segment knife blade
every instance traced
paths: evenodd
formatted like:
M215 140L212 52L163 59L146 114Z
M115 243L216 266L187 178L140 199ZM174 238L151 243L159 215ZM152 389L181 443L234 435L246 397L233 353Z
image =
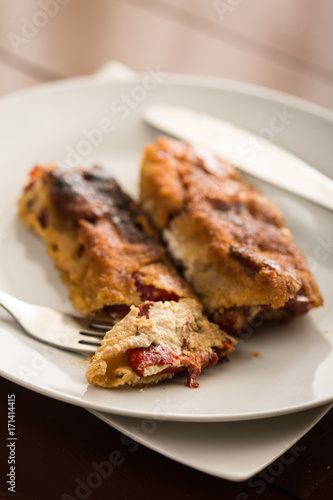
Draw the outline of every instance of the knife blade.
M165 104L157 104L146 107L143 113L143 118L146 123L170 135L185 141L191 144L204 147L216 156L231 163L243 171L258 178L318 204L333 211L333 181L329 178L302 160L276 145L226 121L199 111L184 107Z

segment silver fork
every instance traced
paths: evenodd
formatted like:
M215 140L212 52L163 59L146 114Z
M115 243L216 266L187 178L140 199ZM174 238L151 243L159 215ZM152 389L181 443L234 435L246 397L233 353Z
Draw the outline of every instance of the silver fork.
M29 304L0 291L0 304L16 321L23 329L28 334L38 340L60 348L78 352L85 354L94 353L100 345L101 341L105 333L113 326L101 323L95 324L90 324L87 320L43 306Z

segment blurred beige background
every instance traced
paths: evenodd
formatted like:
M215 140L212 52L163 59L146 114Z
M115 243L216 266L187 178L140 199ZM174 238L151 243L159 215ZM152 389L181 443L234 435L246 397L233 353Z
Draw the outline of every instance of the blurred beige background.
M34 84L66 77L91 73L108 60L117 60L136 70L144 70L147 65L159 65L162 71L209 75L249 82L290 93L333 110L333 4L331 0L112 0L0 0L0 95Z

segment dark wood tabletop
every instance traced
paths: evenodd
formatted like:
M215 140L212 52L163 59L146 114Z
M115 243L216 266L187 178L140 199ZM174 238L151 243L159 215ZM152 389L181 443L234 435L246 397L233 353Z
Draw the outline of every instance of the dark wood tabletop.
M157 66L163 71L206 75L253 83L288 93L333 111L333 29L333 2L329 0L302 0L271 2L256 0L27 0L0 0L0 95L41 83L91 73L110 60L117 60L136 71L142 71L148 66ZM254 477L244 482L233 482L211 476L176 462L130 440L86 410L38 394L0 378L0 500L105 499L126 500L157 499L212 499L216 500L289 499L328 500L333 498L333 409L294 446L294 460L278 459ZM15 431L17 439L15 450L15 492L10 490L10 467L11 449L7 445L7 433L9 418L8 397L15 394Z
M20 500L57 500L89 499L94 500L115 499L119 500L174 499L248 500L257 499L285 500L289 499L328 500L332 498L333 488L333 409L290 450L254 477L242 482L233 482L211 476L176 462L132 441L84 409L60 402L28 390L1 378L0 385L0 426L1 432L0 455L1 470L0 485L0 498ZM9 491L5 471L8 475L10 451L6 444L8 419L7 401L10 394L15 394L15 434L17 438L15 453L15 493Z

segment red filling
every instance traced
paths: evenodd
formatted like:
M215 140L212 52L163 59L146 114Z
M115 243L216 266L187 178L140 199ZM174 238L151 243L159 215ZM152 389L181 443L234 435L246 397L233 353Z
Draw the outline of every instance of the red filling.
M140 310L137 316L138 318L140 317L144 317L149 318L149 311L150 307L155 303L151 301L147 301L138 306Z
M147 285L142 282L142 276L138 273L134 273L133 276L136 287L141 296L143 303L139 305L140 311L137 317L141 317L145 316L149 319L149 308L154 302L163 301L178 301L179 297L176 293L157 288L153 285ZM104 312L115 322L121 320L130 310L130 306L123 304L119 304L117 305L107 305L103 307Z
M243 331L244 329L248 327L257 315L262 312L252 312L251 307L245 306L240 307L232 307L227 309L223 309L218 312L218 317L217 321L221 329L231 334L236 335ZM239 318L242 317L242 321L240 324ZM237 324L241 326L238 327L234 326ZM262 311L266 310L263 306Z
M38 217L38 219L43 229L46 229L48 225L49 220L47 208L43 208Z
M286 302L284 308L287 312L293 316L301 316L307 312L313 307L313 303L308 298L304 289L301 289L293 298Z
M137 348L127 351L127 355L129 359L131 366L135 372L139 376L144 376L144 369L150 366L157 365L173 365L169 368L166 369L169 371L174 371L179 368L184 369L184 366L180 366L180 362L177 355L172 351L164 347L152 345L147 348Z
M160 301L179 301L179 296L173 292L171 292L161 289L157 288L153 285L146 285L142 280L142 276L138 273L133 273L133 277L135 280L135 284L137 289L141 296L141 299L145 301L151 301L155 302Z
M264 319L266 313L272 311L272 307L268 305L261 306L260 311L253 314L250 307L245 306L237 307L233 307L218 312L218 317L217 321L221 329L231 334L235 335L239 334L243 331L260 315ZM313 303L308 298L304 289L301 289L294 297L288 300L282 309L293 317L301 316L308 312L313 307ZM239 319L241 315L243 320L240 327L236 328L235 323L240 324Z
M202 369L215 365L218 361L219 357L215 352L197 354L184 350L178 355L172 350L160 345L152 345L147 348L138 348L127 351L127 355L132 368L137 375L143 377L144 375L144 369L150 366L169 365L168 367L159 372L159 374L164 373L179 372L187 369L187 384L191 389L200 386L196 380Z
M40 166L36 166L32 168L32 169L29 173L29 183L25 186L24 191L26 192L30 190L34 186L36 178L38 177L41 170L42 170Z
M130 310L130 306L123 304L117 304L115 305L106 305L103 307L103 311L114 321L118 321L120 320L128 314Z

